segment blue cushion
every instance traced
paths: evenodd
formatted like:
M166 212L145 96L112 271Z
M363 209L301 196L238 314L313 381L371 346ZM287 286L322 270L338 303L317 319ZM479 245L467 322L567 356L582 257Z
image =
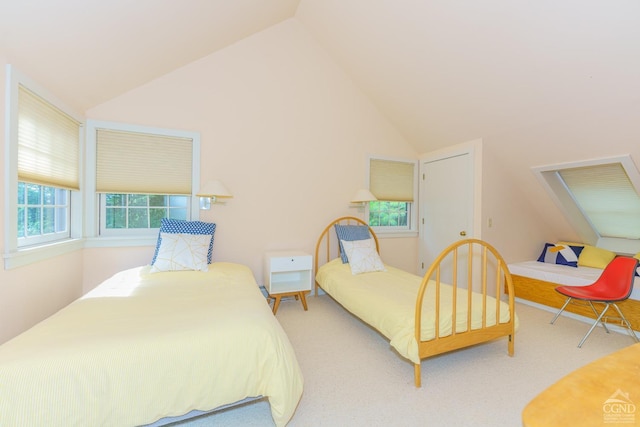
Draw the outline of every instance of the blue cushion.
M348 259L345 251L342 244L342 240L351 241L371 239L372 237L369 231L369 227L364 225L343 225L335 224L335 228L337 236L340 242L340 250L341 258L343 263L348 263Z
M583 246L557 245L550 243L545 243L543 250L537 261L574 267L578 267L578 258L583 249Z
M207 235L211 235L207 256L207 261L210 265L212 261L212 254L216 224L199 221L189 221L164 218L162 219L155 250L151 265L155 263L161 243L161 233L182 234Z

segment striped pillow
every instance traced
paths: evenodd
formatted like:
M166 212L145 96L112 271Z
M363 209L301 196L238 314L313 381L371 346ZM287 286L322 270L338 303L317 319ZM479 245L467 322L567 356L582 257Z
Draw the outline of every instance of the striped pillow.
M348 258L343 246L342 241L353 241L370 239L372 237L369 231L369 227L364 225L343 225L335 224L335 228L337 236L340 242L340 250L341 258L343 263L349 263Z

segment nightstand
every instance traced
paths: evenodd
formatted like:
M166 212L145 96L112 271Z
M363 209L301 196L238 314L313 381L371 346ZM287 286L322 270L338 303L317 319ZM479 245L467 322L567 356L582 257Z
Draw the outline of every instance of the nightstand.
M276 314L278 308L282 297L291 296L301 300L304 310L308 310L305 294L311 291L312 283L312 256L302 251L278 251L265 253L264 278L264 285L270 299L274 299L273 313Z

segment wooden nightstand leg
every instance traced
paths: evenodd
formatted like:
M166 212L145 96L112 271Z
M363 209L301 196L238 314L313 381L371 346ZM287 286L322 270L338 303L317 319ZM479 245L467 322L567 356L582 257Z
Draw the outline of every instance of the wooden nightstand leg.
M303 292L299 292L298 296L299 295L305 311L309 310L308 309L305 294L305 292L301 291Z
M281 296L280 295L276 295L274 298L273 314L275 315L277 311L281 300Z

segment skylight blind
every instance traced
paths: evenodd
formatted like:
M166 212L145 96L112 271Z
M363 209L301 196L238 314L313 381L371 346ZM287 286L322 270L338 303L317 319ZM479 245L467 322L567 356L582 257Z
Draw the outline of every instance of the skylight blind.
M376 159L370 159L370 178L369 189L375 195L378 200L387 201L391 201L412 202L414 189L414 163Z
M104 193L172 194L183 195L191 195L192 159L192 139L122 131L104 130L98 129L96 136L96 150L97 164L96 191Z
M561 177L584 213L600 235L604 237L633 238L640 238L640 198L624 169L620 163L609 164L570 169L559 171Z
M18 88L18 180L43 185L63 188L73 190L79 190L79 137L80 123L48 102L22 86Z

